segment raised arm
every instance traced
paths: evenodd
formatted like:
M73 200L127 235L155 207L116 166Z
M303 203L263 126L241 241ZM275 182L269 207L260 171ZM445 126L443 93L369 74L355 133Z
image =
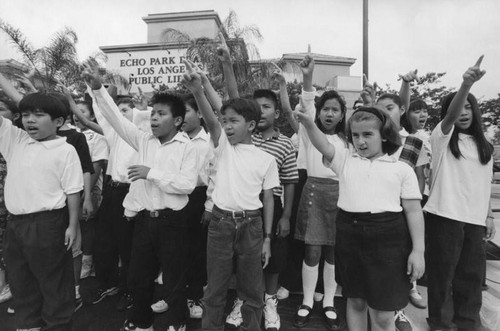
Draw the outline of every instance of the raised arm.
M203 88L206 96L209 102L212 107L217 113L220 119L221 117L220 110L222 107L222 101L220 96L215 90L209 80L206 73L194 63L192 61L188 61L194 71L200 75Z
M287 85L286 80L281 69L277 65L273 63L276 69L273 74L273 78L274 78L278 81L280 90L280 98L282 110L294 132L297 133L299 129L299 124L293 115L293 111L291 107L287 89Z
M0 75L0 87L8 97L18 105L21 100L23 96L1 72Z
M91 130L102 135L103 135L103 131L101 127L96 123L87 119L78 108L78 107L71 95L70 91L64 86L60 85L62 92L65 96L69 104L71 112L78 118L78 121Z
M377 85L376 82L372 85L365 74L363 74L363 89L360 94L361 97L363 102L363 106L365 106L369 107L373 105L375 101L376 95L376 89Z
M399 75L399 79L402 81L401 86L399 93L400 98L405 111L408 111L409 106L411 97L411 82L415 81L419 81L417 74L417 69L411 71L404 75Z
M450 104L447 112L445 117L442 122L441 127L443 134L448 134L451 130L454 124L459 118L464 107L468 95L471 88L474 83L481 79L486 72L480 69L480 66L484 56L485 55L481 55L475 64L466 71L463 75L463 81L459 89Z
M230 99L239 98L239 94L236 80L228 47L225 45L217 48L217 55L220 60L222 64L225 84L227 88L229 97Z
M200 75L194 71L190 63L184 60L184 64L186 65L187 71L184 75L182 82L193 94L210 134L215 147L217 147L221 132L222 128L207 98L204 93L203 89Z

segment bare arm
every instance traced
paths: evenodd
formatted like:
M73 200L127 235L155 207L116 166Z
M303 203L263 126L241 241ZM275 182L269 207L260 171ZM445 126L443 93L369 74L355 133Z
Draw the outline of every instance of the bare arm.
M65 232L65 244L68 251L76 240L76 233L79 219L80 207L80 192L71 194L67 195L67 200L69 216L69 223L68 227Z
M404 75L400 75L400 78L402 82L400 87L399 96L400 98L405 111L408 111L409 106L411 97L411 82L414 81L418 81L417 70L416 68L415 70L411 71Z
M23 96L1 72L0 75L0 86L4 92L7 96L8 97L17 104L19 104L19 103L23 97Z
M407 273L410 277L411 281L415 281L421 277L425 271L424 250L425 252L424 239L424 222L423 215L419 199L402 199L402 205L406 218L412 243L412 250L408 259L407 268Z
M103 131L99 124L89 120L82 114L67 88L63 86L61 86L61 88L69 104L71 112L77 117L79 122L80 122L86 127L93 131L102 135L103 135Z
M263 191L263 218L264 228L265 234L271 234L272 230L273 215L274 207L274 203L273 190L269 189ZM270 238L265 238L263 244L262 252L263 268L264 268L268 265L269 259L271 256Z
M233 69L231 58L227 46L222 46L217 49L217 54L222 63L224 77L226 88L227 86L228 94L230 99L239 98L239 94L238 90L237 83Z
M482 78L486 71L481 70L480 66L484 56L480 56L474 66L469 68L463 75L463 81L460 87L455 96L451 102L445 117L442 122L441 127L443 134L448 134L451 130L454 124L458 119L465 105L466 100L470 90L473 84Z
M276 70L273 74L273 77L275 77L279 84L280 90L280 97L281 105L283 112L287 118L290 125L296 134L299 129L299 124L293 115L293 111L291 107L287 89L287 85L286 80L281 69L275 64Z
M485 235L484 240L491 240L495 237L496 231L494 222L495 218L491 207L491 201L490 199L488 210L488 215L486 221L486 231Z

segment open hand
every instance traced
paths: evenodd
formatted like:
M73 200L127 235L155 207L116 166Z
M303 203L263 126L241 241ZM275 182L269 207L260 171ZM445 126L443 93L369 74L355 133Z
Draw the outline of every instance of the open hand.
M83 70L81 76L84 81L90 86L92 90L98 90L102 87L102 83L100 78L98 65L96 61L87 61L89 62L83 64Z

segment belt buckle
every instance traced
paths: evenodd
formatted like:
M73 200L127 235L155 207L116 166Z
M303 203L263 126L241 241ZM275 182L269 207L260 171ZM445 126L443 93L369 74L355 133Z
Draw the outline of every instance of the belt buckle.
M239 218L246 218L246 212L244 211L232 211L232 216L234 219Z
M150 211L150 217L154 218L158 218L160 214L159 211L155 210L154 211Z

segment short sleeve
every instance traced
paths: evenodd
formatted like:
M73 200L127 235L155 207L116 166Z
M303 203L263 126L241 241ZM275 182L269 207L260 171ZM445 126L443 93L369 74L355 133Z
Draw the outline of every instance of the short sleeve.
M280 186L278 171L277 167L276 162L272 156L271 157L264 179L263 184L263 190L273 189L274 188Z
M332 161L328 163L323 156L323 162L324 166L334 171L339 177L345 166L347 159L353 154L347 144L340 139L332 143L335 149L334 157Z
M109 150L107 142L105 138L101 135L96 134L95 138L94 136L95 142L92 147L91 156L92 162L97 162L103 160L107 160L109 157Z
M406 164L401 162L402 172L401 195L401 199L416 199L421 200L422 198L419 187L417 178L415 173L411 167Z
M69 147L68 150L64 167L63 173L61 177L61 185L63 190L66 195L73 194L79 192L83 190L83 175L80 164L79 158L74 148Z
M438 156L441 155L448 145L452 135L455 128L453 125L452 128L448 134L446 136L442 131L442 122L439 122L434 129L431 134L430 143L431 141L431 147L433 155L433 159Z
M25 131L20 129L13 125L9 119L4 118L0 127L0 152L8 162L12 154L12 151L15 147L15 145L23 142L26 143L29 141L30 137Z
M224 130L221 130L221 132L219 138L217 147L214 148L214 154L216 158L219 158L222 154L222 153L225 149L229 143L229 142L226 135Z

